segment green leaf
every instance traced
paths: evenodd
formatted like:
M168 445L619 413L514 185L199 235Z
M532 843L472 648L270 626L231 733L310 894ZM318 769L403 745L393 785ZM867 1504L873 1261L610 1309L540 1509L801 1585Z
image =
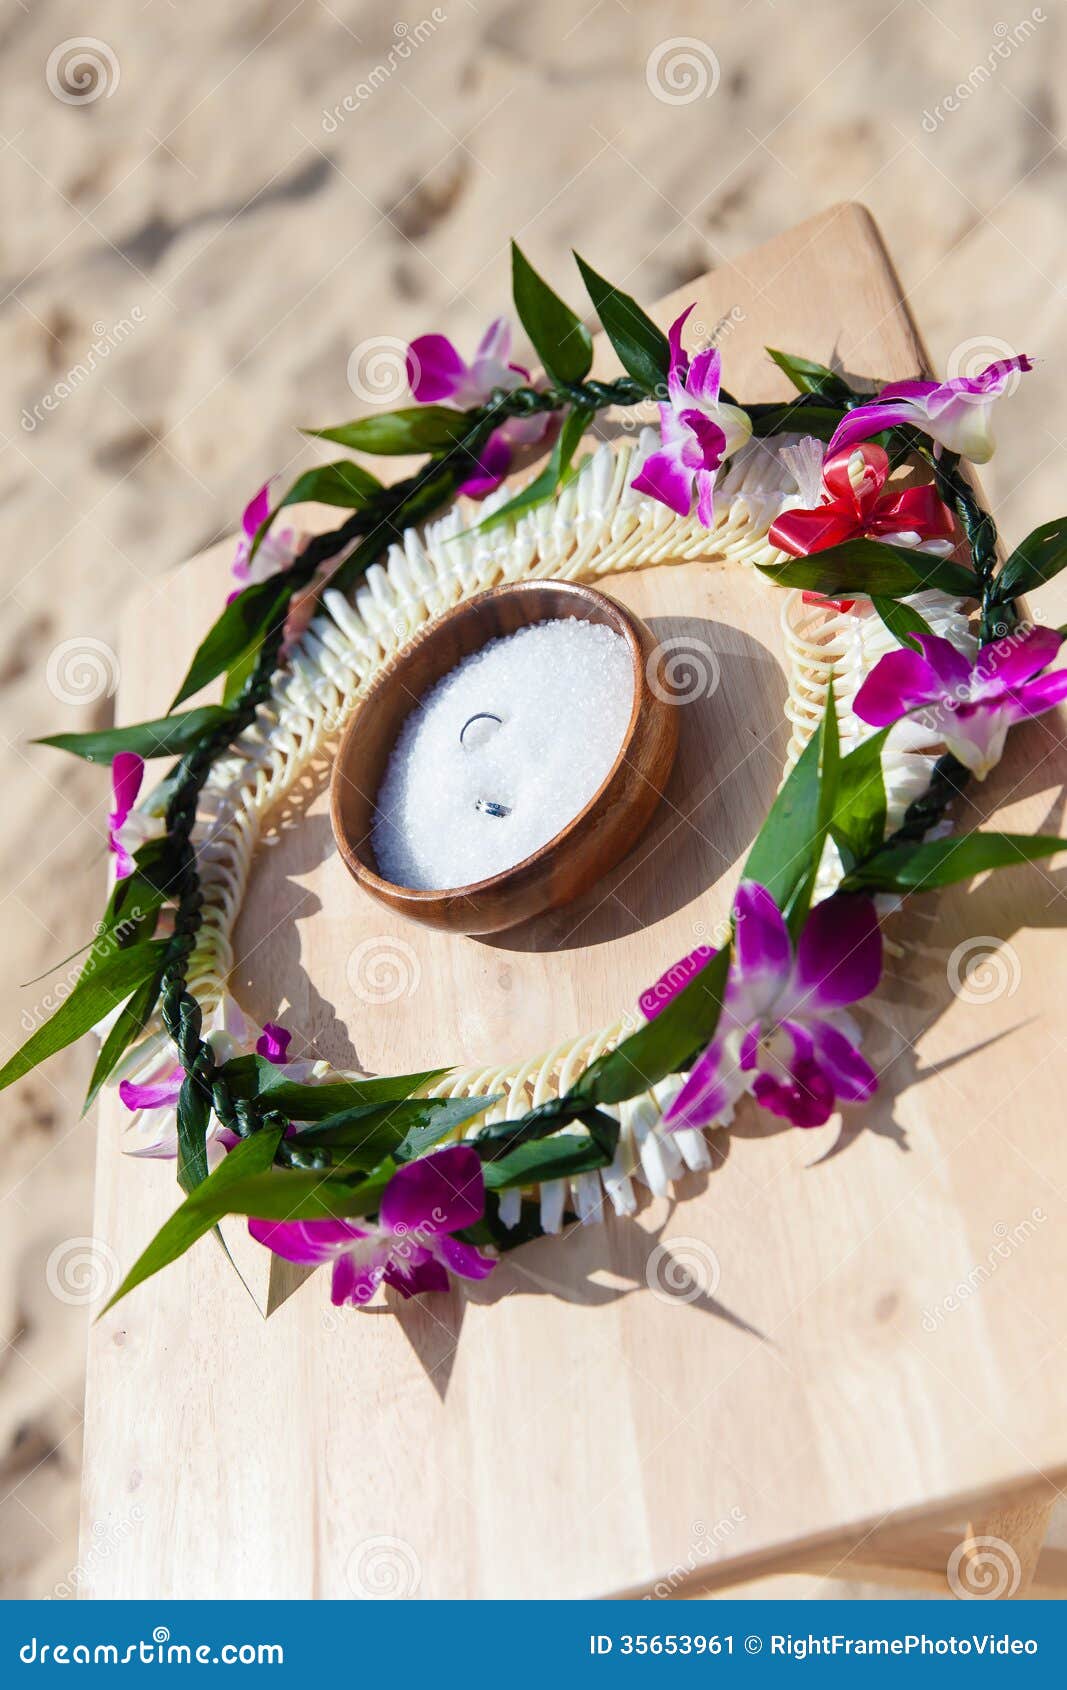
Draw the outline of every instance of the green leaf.
M109 949L126 948L140 940L151 938L155 929L158 910L170 894L165 883L161 885L136 869L133 873L116 882L91 950L100 959Z
M116 882L111 901L116 913L124 914L133 903L138 902L147 885L165 895L170 895L174 889L175 863L175 851L172 839L163 835L146 840L133 854L135 873Z
M54 1054L73 1043L89 1031L159 970L165 947L163 941L142 941L126 949L113 949L101 960L96 952L91 953L74 987L51 1018L34 1033L0 1070L0 1090L17 1080Z
M667 378L669 362L669 346L667 338L630 295L614 288L576 253L575 257L591 300L604 330L625 369L651 395L663 388Z
M427 1100L431 1103L444 1105L430 1113L423 1122L414 1121L393 1153L398 1162L413 1160L423 1155L443 1138L471 1120L476 1118L501 1099L502 1093L480 1098L460 1098L445 1100Z
M875 851L884 839L887 809L882 760L882 752L890 730L884 728L863 741L839 763L837 790L830 827L831 833L848 866Z
M239 696L256 665L261 642L257 639L227 667L223 691L223 704L230 707Z
M274 509L269 522L284 508L298 503L314 501L341 508L360 509L383 490L382 482L365 468L349 460L341 460L312 468L300 475Z
M977 585L974 573L951 559L861 538L776 566L760 566L765 575L779 585L817 592L836 598L844 596L899 598L932 587L956 596L975 598Z
M159 909L171 894L171 842L165 838L149 840L134 854L135 871L116 882L94 937L86 948L89 952L84 970L95 969L113 952L152 938L156 927Z
M811 738L776 797L746 860L741 878L763 884L783 913L806 904L822 853L833 807L838 753L836 713L831 686L821 728ZM807 899L802 888L808 883Z
M753 433L761 438L784 432L796 432L829 442L841 422L843 413L841 408L808 405L795 400L780 404L757 404L747 408L753 427Z
M930 890L964 880L988 870L1014 866L1067 850L1067 840L1053 836L982 832L976 832L953 838L916 844L890 845L867 862L853 869L842 883L842 891L865 890L903 893Z
M178 1182L187 1193L207 1180L209 1172L206 1145L207 1133L211 1117L211 1103L210 1094L205 1093L190 1074L182 1083L177 1106Z
M786 375L800 393L820 394L830 398L846 400L852 397L852 391L845 380L825 365L783 352L771 347L765 347L766 352Z
M535 271L513 240L511 249L513 298L518 315L545 370L554 381L569 383L582 381L589 371L592 361L592 340L584 324Z
M1032 531L1010 555L996 577L996 601L1003 604L1034 590L1056 576L1067 564L1067 517L1050 521Z
M920 650L913 635L932 636L933 631L919 612L912 606L896 599L873 595L871 601L882 622L902 646L915 650Z
M137 1286L179 1257L228 1213L228 1193L250 1176L269 1168L282 1137L282 1128L260 1131L238 1143L220 1164L167 1221L134 1265L104 1309L104 1313Z
M405 1075L367 1080L344 1080L305 1085L286 1079L286 1069L256 1054L232 1058L220 1071L235 1099L243 1101L263 1097L270 1108L299 1121L322 1121L333 1115L368 1105L380 1105L403 1100L446 1073L446 1068Z
M226 1195L225 1214L240 1214L270 1220L352 1218L364 1217L377 1212L383 1190L397 1167L391 1157L375 1167L366 1178L354 1183L339 1176L328 1178L321 1172L293 1172L277 1169L250 1177L231 1188Z
M129 726L84 733L61 734L43 738L35 742L64 750L92 762L111 762L120 752L132 752L146 759L180 756L197 744L202 737L227 719L228 712L220 705L207 705L187 712Z
M470 432L474 425L469 414L441 405L427 404L393 412L373 414L331 429L302 431L310 436L327 440L348 448L381 455L433 452L446 449Z
M247 587L227 605L200 645L172 705L173 709L215 679L246 653L251 645L258 644L267 630L283 615L291 593L284 573Z
M423 1154L430 1146L478 1116L499 1099L495 1098L407 1098L382 1104L371 1104L340 1111L308 1126L290 1141L290 1148L297 1149L304 1146L342 1148L347 1152L343 1159L347 1166L375 1167L387 1154L401 1162Z
M556 439L550 458L539 475L511 499L476 526L474 533L487 532L545 502L553 497L573 458L576 449L594 413L586 409L577 407L568 411Z
M599 1109L586 1098L575 1093L560 1098L552 1099L530 1110L522 1118L494 1123L481 1129L470 1141L484 1161L497 1161L521 1144L546 1139L574 1121L579 1121L604 1153L606 1163L612 1161L617 1147L620 1127L618 1120Z
M805 867L787 903L781 906L794 941L798 941L809 911L818 873L830 827L837 795L840 749L836 708L831 683L820 736L819 786L814 835L806 848Z
M728 944L718 951L660 1015L592 1063L579 1078L573 1094L600 1104L613 1104L640 1094L668 1076L682 1070L698 1050L710 1043L718 1023L731 949Z
M798 940L808 913L837 797L840 760L840 744L832 675L820 735L819 783L815 833L807 849L806 868L787 906L783 906L794 941Z
M143 1030L151 1016L158 999L162 980L162 967L136 990L117 1018L101 1047L91 1078L83 1109L83 1114L91 1107L101 1087L110 1076L122 1057Z
M523 1143L499 1159L484 1164L486 1190L496 1191L572 1176L606 1166L612 1161L593 1138L584 1135L560 1134L553 1137Z

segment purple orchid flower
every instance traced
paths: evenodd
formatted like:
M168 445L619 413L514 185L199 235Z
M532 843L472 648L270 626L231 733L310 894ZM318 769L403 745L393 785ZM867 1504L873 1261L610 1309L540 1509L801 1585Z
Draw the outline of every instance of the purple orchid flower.
M941 447L979 464L990 460L995 446L990 423L994 401L1006 391L1013 375L1033 369L1031 358L1021 355L991 363L975 377L958 377L942 382L912 380L886 385L874 401L851 409L836 429L829 446L829 454L858 443L891 426L906 425L920 429Z
M115 757L112 764L113 807L108 816L108 846L116 859L115 870L117 878L126 878L135 867L129 845L143 843L141 837L134 842L130 837L131 830L128 824L143 781L145 762L138 754L120 751Z
M505 317L494 318L479 344L473 361L469 365L446 336L434 333L415 338L407 349L407 374L412 393L417 403L444 403L461 411L485 405L494 390L510 391L531 381L529 370L508 360L512 330ZM510 418L491 434L476 463L475 471L460 486L458 491L480 499L500 485L510 467L513 447L541 442L554 421L552 414L540 414L527 418Z
M873 992L881 973L881 938L873 902L865 895L837 895L819 904L810 912L795 949L785 922L770 892L751 880L740 885L734 903L735 943L717 1032L663 1117L670 1131L704 1127L731 1113L735 1102L750 1089L761 1106L803 1128L824 1125L838 1103L864 1102L877 1088L876 1075L860 1053L858 1029L844 1007ZM675 965L641 998L642 1013L654 1020L716 953L705 945Z
M291 1032L280 1024L265 1022L261 1035L255 1045L255 1052L274 1065L283 1066L288 1064L288 1050L292 1037Z
M681 343L681 330L695 306L691 306L673 322L669 332L670 358L668 380L669 403L659 404L661 447L647 458L631 486L666 505L681 517L690 515L695 489L698 519L706 526L712 525L715 475L722 462L749 438L752 425L746 413L734 405L720 403L721 359L716 347L708 347L690 360Z
M962 764L982 780L1001 758L1008 729L1017 722L1047 712L1067 697L1067 669L1040 675L1059 651L1063 636L1057 630L1030 625L981 649L973 665L949 640L933 635L915 636L922 654L903 647L884 656L864 681L853 704L856 715L875 727L887 726L914 712L923 711L923 720Z
M272 482L268 479L247 504L242 517L242 533L238 540L231 569L232 577L241 584L231 597L250 583L263 581L289 567L300 549L299 536L290 528L272 529L263 539L253 560L251 550L256 534L270 513L269 490Z
M447 402L462 411L484 405L494 388L512 389L528 378L528 371L507 361L511 343L511 328L506 318L498 317L491 322L478 347L473 361L468 365L449 338L440 334L427 334L412 340L407 353L407 375L413 396L418 403Z
M140 1134L143 1141L129 1153L139 1157L172 1158L177 1155L177 1103L186 1074L183 1065L174 1063L168 1049L163 1061L143 1081L122 1080L118 1088L120 1100L137 1118L130 1126ZM208 1038L220 1063L243 1051L250 1039L248 1023L234 1000L226 995L215 1012ZM275 1065L288 1067L296 1078L311 1070L313 1063L288 1062L287 1053L292 1034L281 1025L267 1022L255 1045L256 1052ZM208 1162L213 1167L238 1139L213 1118L208 1141Z
M287 1260L309 1264L333 1261L332 1300L335 1305L347 1303L366 1304L383 1282L408 1297L421 1292L448 1290L450 1272L466 1279L482 1280L494 1269L497 1261L451 1235L478 1222L484 1214L485 1190L481 1160L471 1147L456 1144L399 1167L383 1191L377 1223L358 1224L345 1220L273 1221L249 1220L251 1235Z

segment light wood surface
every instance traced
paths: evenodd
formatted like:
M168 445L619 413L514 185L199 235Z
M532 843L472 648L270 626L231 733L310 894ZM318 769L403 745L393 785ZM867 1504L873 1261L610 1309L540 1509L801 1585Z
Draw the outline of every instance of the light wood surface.
M1062 871L1043 864L921 902L900 919L868 1041L885 1086L861 1118L804 1134L743 1109L709 1176L689 1176L676 1203L653 1201L635 1222L590 1227L518 1252L482 1288L376 1312L332 1311L323 1273L301 1285L265 1323L210 1239L91 1330L83 1530L136 1513L137 1524L92 1571L95 1596L352 1596L378 1552L420 1596L615 1594L714 1571L724 1579L853 1546L885 1522L972 1519L1019 1485L1062 1481L1067 1461L1062 1341L1067 1165L1058 1028L1064 990ZM310 790L259 862L238 932L237 993L256 1016L286 1020L322 1057L379 1071L520 1054L616 1017L669 961L712 932L727 910L737 866L776 789L786 738L777 597L735 568L687 564L603 583L666 635L688 631L716 654L719 688L682 711L680 751L666 802L633 854L591 896L519 932L479 941L402 924L362 897L331 845L325 790ZM728 386L751 400L786 391L761 348L770 342L868 376L912 376L923 356L875 230L859 208L838 208L682 291L656 312L663 323L692 298L707 330L732 313L722 345ZM127 618L119 719L157 714L226 589L224 546L177 573ZM170 1171L120 1157L121 1109L110 1099L101 1110L95 1229L127 1266L176 1203ZM1049 718L1016 733L1007 766L966 800L963 822L1060 828L1066 754ZM350 980L352 953L371 938L408 947L411 991L386 1005L362 1001ZM709 1293L689 1302L648 1288L651 1252L671 1246L709 1276ZM1004 990L955 992L949 978L975 940L996 947Z

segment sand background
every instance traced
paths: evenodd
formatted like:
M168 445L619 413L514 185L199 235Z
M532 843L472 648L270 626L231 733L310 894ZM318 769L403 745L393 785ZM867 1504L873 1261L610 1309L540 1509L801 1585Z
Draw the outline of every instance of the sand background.
M374 370L357 351L365 341L443 328L467 348L508 298L507 238L514 232L547 277L577 300L566 252L575 243L604 273L649 300L839 199L863 199L878 218L937 366L1022 349L1044 360L1016 395L985 484L1009 538L1063 509L1066 412L1062 391L1063 65L1067 10L1053 0L1032 9L991 0L840 0L641 5L635 0L461 0L397 9L338 0L97 2L83 18L59 0L2 0L3 114L0 124L0 356L5 398L0 440L2 769L0 1050L16 1047L68 969L21 988L87 940L103 888L106 791L101 773L28 743L34 735L107 724L117 675L116 624L124 598L230 528L263 475L317 460L295 427L355 415ZM9 1596L64 1593L75 1565L82 1378L88 1290L77 1268L91 1225L92 1121L77 1118L90 1058L83 1048L58 1059L0 1100L0 1591ZM697 84L667 85L663 64L687 37ZM88 50L103 81L77 80Z

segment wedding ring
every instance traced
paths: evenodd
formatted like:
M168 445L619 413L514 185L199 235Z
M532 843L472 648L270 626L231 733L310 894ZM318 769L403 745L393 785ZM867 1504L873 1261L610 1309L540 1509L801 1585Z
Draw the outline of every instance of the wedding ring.
M510 815L511 811L510 807L495 801L482 798L477 798L473 807L478 811L493 817L501 818Z
M491 722L502 726L502 719L494 713L488 712L480 712L471 716L464 724L460 731L459 742L466 749L464 736L473 725L480 722Z

